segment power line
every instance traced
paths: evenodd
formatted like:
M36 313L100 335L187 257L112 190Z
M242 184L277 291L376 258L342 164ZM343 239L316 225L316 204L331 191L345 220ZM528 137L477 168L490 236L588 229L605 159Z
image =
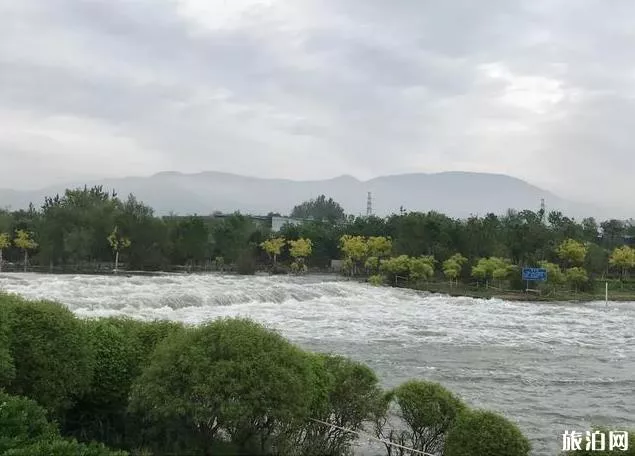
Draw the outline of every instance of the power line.
M430 453L400 445L393 442L378 438L366 433L360 431L356 431L334 425L334 424L329 423L315 419L310 418L309 420L337 429L354 434L360 437L364 437L384 444L407 450L413 453L419 454L425 456L439 456Z

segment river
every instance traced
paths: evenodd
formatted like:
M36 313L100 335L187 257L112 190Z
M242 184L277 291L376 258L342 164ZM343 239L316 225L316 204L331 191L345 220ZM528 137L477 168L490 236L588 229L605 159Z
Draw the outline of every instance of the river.
M446 297L401 289L374 287L329 276L292 277L203 275L111 276L24 274L0 274L0 290L14 292L29 298L49 298L65 304L78 315L88 317L126 315L142 319L169 319L193 324L224 316L250 317L276 330L304 348L346 355L372 366L387 388L413 378L437 381L456 393L472 406L494 410L515 421L532 441L535 456L554 455L561 451L563 430L587 431L592 423L609 424L620 428L635 427L635 338L635 303L552 303L544 304Z

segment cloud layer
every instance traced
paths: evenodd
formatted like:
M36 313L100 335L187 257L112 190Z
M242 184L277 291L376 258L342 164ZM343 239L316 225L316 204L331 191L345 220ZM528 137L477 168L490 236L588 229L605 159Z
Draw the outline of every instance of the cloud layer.
M635 74L631 56L635 41L635 4L626 0L608 2L600 0L492 0L487 2L414 0L142 0L0 0L0 187L37 187L60 181L99 176L148 175L162 170L195 171L215 170L270 177L318 179L347 173L363 179L391 173L460 170L507 173L567 196L630 206L624 197L635 190L631 133L635 130Z

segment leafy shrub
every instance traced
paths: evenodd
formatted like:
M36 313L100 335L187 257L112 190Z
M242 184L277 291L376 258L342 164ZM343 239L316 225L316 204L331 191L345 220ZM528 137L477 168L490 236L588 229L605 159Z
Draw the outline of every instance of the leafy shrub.
M312 418L354 431L361 430L364 422L373 418L377 412L382 394L378 379L372 370L363 364L349 360L341 356L325 355L314 355L316 369L319 371L317 384L314 388L317 394L311 413ZM335 455L350 454L352 444L356 438L355 434L314 422L307 422L300 431L299 454L304 456ZM291 454L292 449L287 449L284 453Z
M0 455L11 448L18 448L32 444L44 439L50 439L55 438L58 434L56 426L48 422L46 415L46 410L40 406L33 400L22 397L10 395L0 391Z
M15 367L15 376L7 388L8 393L26 396L35 400L41 405L60 416L71 406L76 398L86 391L91 381L93 362L91 347L83 325L68 309L56 303L44 301L36 301L32 302L14 298L8 303L9 351Z
M391 441L400 445L435 454L443 452L443 446L446 434L462 412L467 409L463 402L440 384L426 381L416 381L412 380L405 383L386 394L385 415L379 415L376 425L378 437ZM387 423L391 421L388 415L390 402L396 405L396 415L399 421L387 427Z
M181 452L194 452L198 448L206 448L226 438L242 449L261 454L279 445L285 437L284 429L296 420L305 420L313 399L314 372L309 357L278 335L253 322L231 319L221 320L174 334L158 347L150 363L133 387L131 409L152 423L157 435L148 437L148 444L164 448L178 446Z
M444 456L529 456L531 447L530 443L517 426L503 417L493 412L481 411L466 411L461 413L456 421L449 431L447 437Z
M57 439L40 441L29 446L13 449L5 452L3 456L127 456L129 453L122 451L114 451L107 448L101 444L93 442L89 444L85 444L79 443L75 440L64 440L60 438Z

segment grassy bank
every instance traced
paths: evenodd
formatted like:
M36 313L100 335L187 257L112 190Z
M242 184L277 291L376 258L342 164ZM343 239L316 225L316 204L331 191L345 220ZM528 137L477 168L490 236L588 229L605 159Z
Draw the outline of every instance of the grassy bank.
M506 288L478 286L462 284L451 284L444 282L431 281L421 282L407 282L397 283L398 287L443 294L455 297L466 297L486 299L499 299L511 301L536 302L580 302L605 301L604 282L598 282L598 289L588 292L577 292L570 290L550 290L546 289L526 291L522 290L511 290ZM619 283L612 281L609 285L608 301L626 302L630 301L635 302L635 291L630 284L622 288Z

